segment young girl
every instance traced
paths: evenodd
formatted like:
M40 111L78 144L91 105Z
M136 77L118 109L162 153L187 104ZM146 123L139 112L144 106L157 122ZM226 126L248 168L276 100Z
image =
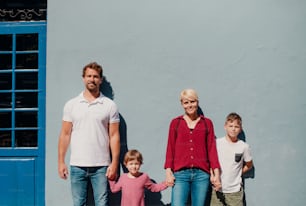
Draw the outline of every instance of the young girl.
M152 192L159 192L166 189L167 187L166 183L164 182L156 184L152 182L147 174L139 171L141 166L143 162L142 154L136 150L129 150L125 155L124 160L124 164L128 170L128 173L122 174L117 182L109 180L111 192L118 192L122 190L121 206L144 206L145 201L144 200L144 192L145 188L149 189Z

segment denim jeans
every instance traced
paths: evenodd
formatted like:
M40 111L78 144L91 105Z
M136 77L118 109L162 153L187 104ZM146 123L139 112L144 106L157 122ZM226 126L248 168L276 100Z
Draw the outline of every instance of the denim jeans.
M108 181L106 175L105 177L107 166L101 167L83 167L71 166L70 169L71 186L73 201L74 206L86 206L87 194L88 184L90 180L92 185L93 193L95 204L95 206L108 206Z
M191 169L184 169L174 173L175 179L175 184L172 189L171 205L174 206L183 206L187 205L189 194L191 195L191 205L194 206L204 206L205 201L210 183L210 175L207 173L199 169L195 169L193 168Z

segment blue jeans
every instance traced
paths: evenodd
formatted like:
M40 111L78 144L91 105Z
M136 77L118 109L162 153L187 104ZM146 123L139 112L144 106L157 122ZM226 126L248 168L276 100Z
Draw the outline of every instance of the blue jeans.
M71 190L72 190L73 204L75 206L86 206L87 194L88 184L90 180L92 185L93 193L95 204L95 206L108 206L108 181L106 175L105 177L107 166L101 167L83 167L71 166L70 168Z
M185 169L178 171L174 173L175 179L175 184L172 189L171 205L174 206L184 206L186 205L188 200L189 194L191 194L191 205L194 206L204 206L205 201L210 183L210 175L207 173L199 169L193 169L195 168L191 169Z

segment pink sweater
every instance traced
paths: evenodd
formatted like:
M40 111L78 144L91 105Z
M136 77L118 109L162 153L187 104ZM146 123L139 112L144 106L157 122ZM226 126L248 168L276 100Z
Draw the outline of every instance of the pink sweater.
M157 184L152 182L149 177L146 173L142 173L141 175L136 178L132 178L128 177L127 173L125 173L120 176L118 182L113 181L109 181L110 185L110 188L113 193L118 192L122 189L121 206L145 206L144 195L145 188L149 189L152 192L159 192L166 189L167 187L165 183L159 183Z

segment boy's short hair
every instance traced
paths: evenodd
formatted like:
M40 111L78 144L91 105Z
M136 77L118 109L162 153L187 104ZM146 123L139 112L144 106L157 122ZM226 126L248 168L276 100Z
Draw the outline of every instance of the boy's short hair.
M239 114L238 114L234 112L233 112L229 114L228 114L226 118L226 122L225 123L229 122L233 122L233 121L237 120L238 123L241 127L242 125L242 119Z
M137 150L134 149L130 150L125 154L124 161L125 166L127 163L128 162L133 160L137 160L141 164L143 163L143 159L142 154Z

